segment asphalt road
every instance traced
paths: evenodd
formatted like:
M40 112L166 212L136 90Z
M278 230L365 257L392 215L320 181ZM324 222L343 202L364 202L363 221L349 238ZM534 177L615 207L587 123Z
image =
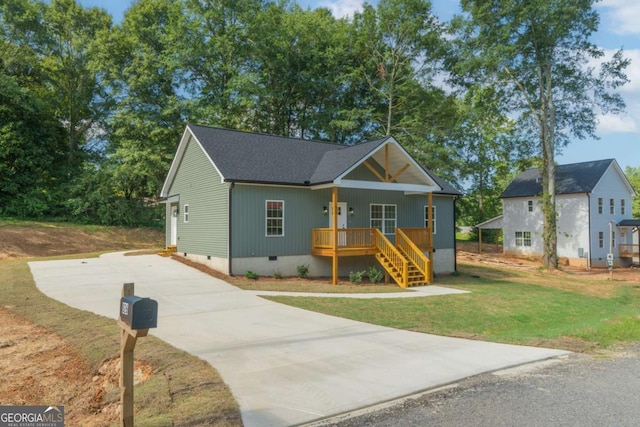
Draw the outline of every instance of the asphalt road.
M481 375L436 391L328 420L316 425L346 427L373 426L381 427L414 426L580 426L640 426L640 344L595 356L576 354L515 369Z

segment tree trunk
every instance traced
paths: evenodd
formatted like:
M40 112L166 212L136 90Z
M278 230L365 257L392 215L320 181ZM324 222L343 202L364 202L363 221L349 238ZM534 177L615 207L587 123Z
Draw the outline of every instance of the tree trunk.
M550 64L544 64L540 70L540 87L542 104L540 118L543 168L542 166L543 192L543 264L549 269L557 269L558 265L557 246L557 236L555 182L555 109L553 101L551 69Z

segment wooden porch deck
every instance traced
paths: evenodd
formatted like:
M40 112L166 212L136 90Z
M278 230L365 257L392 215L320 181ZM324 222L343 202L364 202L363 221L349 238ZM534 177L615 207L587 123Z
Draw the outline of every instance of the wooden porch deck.
M432 258L432 234L428 228L413 228L397 229L395 246L376 228L360 228L338 229L325 228L312 230L312 255L334 257L334 278L337 274L337 259L346 256L372 255L376 257L388 275L392 277L401 287L405 287L431 283L433 279ZM425 252L429 252L429 257L425 257Z

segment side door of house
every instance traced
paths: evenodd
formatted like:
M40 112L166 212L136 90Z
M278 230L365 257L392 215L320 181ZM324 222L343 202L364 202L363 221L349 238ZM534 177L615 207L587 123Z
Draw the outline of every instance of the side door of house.
M337 228L339 229L338 234L338 246L347 246L347 231L339 231L347 228L347 202L338 202L338 209ZM333 229L333 205L330 201L329 222L329 227Z
M171 235L170 244L173 245L177 245L177 237L178 215L178 206L176 205L172 205L171 208L171 223L170 221Z

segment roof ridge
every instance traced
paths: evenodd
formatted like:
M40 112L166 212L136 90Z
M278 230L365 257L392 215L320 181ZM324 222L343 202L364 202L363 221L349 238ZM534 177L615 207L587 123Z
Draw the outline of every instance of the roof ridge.
M330 145L335 146L342 148L348 147L348 145L342 144L336 142L328 141L324 141L313 139L307 139L299 137L295 137L279 135L269 133L227 128L214 126L204 125L190 123L186 126L193 127L191 126L215 130L224 131L249 135L269 137L285 139L293 141L307 142Z

